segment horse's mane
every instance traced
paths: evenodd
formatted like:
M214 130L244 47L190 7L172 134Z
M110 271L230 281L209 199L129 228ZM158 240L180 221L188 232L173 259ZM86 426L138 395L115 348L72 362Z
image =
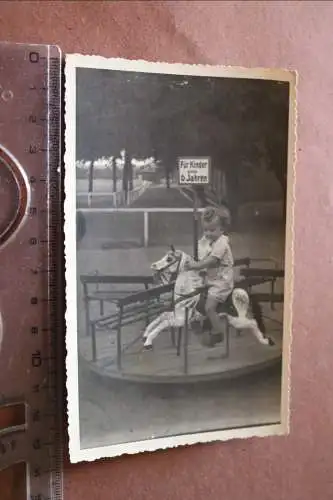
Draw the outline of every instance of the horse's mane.
M182 252L181 259L179 267L179 273L176 279L175 285L174 294L175 299L179 298L185 295L188 295L195 291L198 287L202 286L202 278L197 271L183 271L185 263L190 262L194 262L194 258L184 252Z

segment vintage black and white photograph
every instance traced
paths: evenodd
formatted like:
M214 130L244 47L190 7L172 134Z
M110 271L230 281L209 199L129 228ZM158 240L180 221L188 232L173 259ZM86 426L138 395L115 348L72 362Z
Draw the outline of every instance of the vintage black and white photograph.
M290 71L155 63L70 54L66 62L65 242L66 264L66 326L68 411L71 461L76 462L183 445L240 438L286 434L289 430L289 384L292 302L293 189L295 144L295 74Z

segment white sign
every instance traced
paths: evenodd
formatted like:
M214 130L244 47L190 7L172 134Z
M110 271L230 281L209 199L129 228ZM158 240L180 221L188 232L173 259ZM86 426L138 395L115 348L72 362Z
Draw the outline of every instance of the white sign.
M179 184L209 184L210 170L210 158L204 157L193 157L191 158L179 158L178 162L179 180Z

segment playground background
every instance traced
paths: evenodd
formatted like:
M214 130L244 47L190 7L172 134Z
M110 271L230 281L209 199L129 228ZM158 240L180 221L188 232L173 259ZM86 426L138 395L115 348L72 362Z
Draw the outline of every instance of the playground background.
M234 258L245 257L271 259L259 266L284 268L284 244L289 93L288 86L281 82L207 78L86 69L77 70L77 84L76 161L87 161L86 174L77 167L77 208L81 210L86 220L86 235L79 244L77 255L79 335L85 336L84 307L79 279L80 274L110 274L127 275L150 274L150 264L163 256L171 244L193 255L193 189L177 185L177 158L181 156L210 156L212 166L210 184L200 192L200 206L227 203L232 214L233 224L230 235ZM89 447L129 440L136 440L234 426L246 426L277 422L280 417L281 378L279 370L246 377L234 382L187 387L154 388L109 381L107 385L80 368L80 427L82 446ZM156 168L134 168L133 160L143 160L152 157L158 162ZM102 157L107 158L104 172L95 167ZM124 161L120 167L119 154Z
M213 383L205 386L164 388L160 390L156 388L113 382L106 383L96 379L81 368L79 381L80 387L80 428L83 447L93 447L131 439L145 439L155 435L167 435L233 426L246 426L279 421L280 407L281 377L279 369L271 370L260 375L252 375L233 382ZM127 275L150 274L150 264L165 254L171 243L189 253L193 253L193 215L190 202L175 189L154 188L154 204L158 200L163 206L163 193L173 194L172 202L181 201L179 210L163 207L161 212L155 210L148 213L149 223L149 234L148 245L144 248L144 208L128 211L84 210L87 232L78 248L77 257L78 275L91 273ZM284 255L284 228L281 202L248 204L241 208L239 228L230 234L231 244L235 258L244 257L274 259L279 267L283 267ZM85 320L81 286L78 281L78 301L79 336L85 336ZM272 262L263 262L260 266L272 267Z

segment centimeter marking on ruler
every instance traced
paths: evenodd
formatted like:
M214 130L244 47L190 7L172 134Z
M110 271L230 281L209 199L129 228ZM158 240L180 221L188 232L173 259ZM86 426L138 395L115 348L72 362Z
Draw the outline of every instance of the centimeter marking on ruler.
M41 288L46 291L40 298L43 310L48 315L44 319L41 334L44 340L43 360L47 365L47 403L41 416L44 425L48 430L48 436L45 435L42 446L47 448L49 452L49 493L44 492L44 497L59 500L63 499L62 482L62 455L61 416L62 387L60 375L63 365L58 363L60 342L58 337L62 331L58 308L59 304L59 287L61 289L60 277L61 259L62 254L59 247L61 230L60 195L60 123L61 119L60 110L60 79L61 63L58 57L53 58L49 53L46 61L47 67L46 76L48 85L40 90L47 92L47 102L48 114L46 123L47 137L47 143L40 148L40 152L46 154L47 164L46 179L40 177L39 181L42 185L46 181L47 203L39 205L42 212L39 216L46 219L45 233L39 235L38 243L41 253L45 253L45 246L47 249L44 264L40 269L40 279L46 284ZM43 493L36 492L37 498L31 496L31 500L44 500L43 497L39 498Z
M64 332L61 312L59 308L60 298L64 296L61 280L62 276L61 270L63 253L61 247L62 236L61 197L62 191L60 165L61 161L60 142L61 118L61 89L60 85L61 79L61 63L60 59L50 59L49 86L51 93L49 99L49 123L55 120L56 126L49 129L50 165L51 178L49 184L49 197L50 201L49 212L49 234L50 248L52 257L49 261L49 286L51 302L51 308L54 314L53 329L53 337L56 343L55 356L53 363L56 376L56 388L55 392L56 406L56 430L54 437L56 445L51 478L54 499L61 500L63 497L62 470L63 455L62 440L62 417L63 387L61 374L63 357L59 350L63 338L56 338Z
M27 64L42 67L41 78L35 78L27 91L31 93L26 99L25 110L31 100L31 109L28 115L23 117L39 137L28 145L27 154L35 155L37 171L33 165L27 173L31 192L31 202L28 208L29 245L32 264L29 268L31 288L30 302L30 324L26 326L29 331L30 359L30 367L26 369L30 376L31 382L22 396L27 406L27 426L24 432L3 437L0 442L0 455L7 457L7 462L27 461L28 484L27 495L28 500L63 500L62 477L62 414L63 389L62 378L62 338L63 330L61 305L62 291L61 204L60 141L61 119L61 58L57 48L49 46L30 46L28 53ZM39 116L34 111L34 103L44 101L43 115ZM8 395L7 402L12 398Z

